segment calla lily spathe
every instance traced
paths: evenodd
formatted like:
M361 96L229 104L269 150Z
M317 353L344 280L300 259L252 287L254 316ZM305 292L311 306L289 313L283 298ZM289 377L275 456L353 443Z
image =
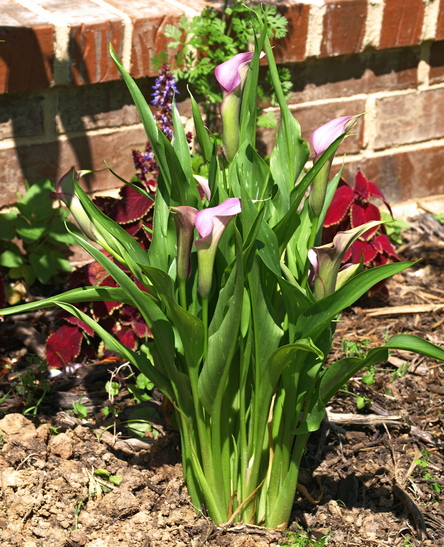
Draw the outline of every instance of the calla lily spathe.
M198 291L202 298L207 298L211 290L214 264L217 247L225 229L233 217L241 212L241 201L237 198L229 198L219 205L215 207L204 209L197 213L195 221L195 225L201 237L201 238L195 241L198 257Z
M332 120L328 122L314 131L311 137L312 146L315 154L314 162L316 162L319 158L337 138L347 133L355 123L358 117L356 116L344 116ZM319 217L323 208L330 171L334 155L331 155L314 178L309 199L310 208L315 216Z
M75 193L74 182L78 182L80 179L80 175L73 166L66 174L61 177L56 187L56 192L52 193L51 197L63 201L75 219L78 225L87 237L93 241L97 241L97 235L92 222L88 216Z
M353 264L343 270L344 273L340 276L341 264L344 256L355 241L364 233L368 230L378 226L382 223L373 221L346 231L338 232L331 243L317 247L311 248L308 252L308 259L312 266L312 271L314 279L314 295L317 301L333 293L350 278L358 272L360 264Z
M325 150L340 136L348 132L354 124L357 116L344 116L332 120L320 127L313 132L311 138L312 146L315 153L315 161L320 157Z
M217 80L222 89L223 95L223 100L221 106L221 114L223 125L223 133L222 137L224 154L230 163L233 159L239 147L239 115L243 88L247 77L249 65L254 55L252 52L245 52L236 55L227 61L215 68L215 75Z

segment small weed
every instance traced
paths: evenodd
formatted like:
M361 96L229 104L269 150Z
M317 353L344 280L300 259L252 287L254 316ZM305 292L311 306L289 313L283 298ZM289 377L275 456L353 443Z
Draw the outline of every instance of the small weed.
M429 468L430 464L429 457L430 459L430 452L424 449L421 452L421 457L414 460L414 462L420 469L421 473L421 477L427 481L429 486L435 493L440 494L442 489L441 484L437 482L432 475Z
M302 527L298 526L298 531L290 531L286 532L287 537L285 541L279 545L282 547L326 547L328 544L329 535L328 534L318 539L312 539L308 537L309 531L307 533Z
M83 395L82 395L79 400L78 402L74 402L72 403L74 412L79 418L83 418L83 419L87 418L88 414L88 410L86 406L81 403L82 399L83 399Z
M23 413L28 414L37 415L39 408L50 388L50 384L47 379L47 366L46 361L35 355L29 355L26 359L28 365L25 370L13 374L10 378L12 390L3 397L3 401L13 390L17 396L24 401L25 409Z
M384 211L381 214L382 220L386 222L385 226L384 224L386 234L395 244L400 245L404 242L401 235L403 230L407 230L411 228L410 224L403 220L397 219L393 220L390 214Z

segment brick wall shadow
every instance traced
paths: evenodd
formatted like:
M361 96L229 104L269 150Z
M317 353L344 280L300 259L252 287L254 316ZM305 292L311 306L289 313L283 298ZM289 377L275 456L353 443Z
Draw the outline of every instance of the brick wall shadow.
M9 188L13 201L18 188L22 186L21 181L26 180L32 183L41 178L47 178L56 182L60 175L74 163L83 169L93 169L93 154L87 133L88 129L87 125L82 123L82 116L77 120L75 134L70 133L71 120L66 117L74 114L64 104L66 92L70 90L71 86L57 86L51 89L54 82L54 74L63 74L67 84L75 69L69 61L55 59L52 45L53 37L53 28L46 35L40 28L38 34L33 28L1 26L0 31L0 62L3 66L0 72L0 138L10 138L14 140L19 173L13 172L11 168L0 168L0 182L8 194ZM79 59L82 53L79 45L73 40L69 50L75 54L75 59ZM92 80L87 70L82 65L82 77L86 83ZM67 142L60 142L60 132L66 133ZM87 109L88 105L86 101L83 108ZM47 45L50 37L51 48Z

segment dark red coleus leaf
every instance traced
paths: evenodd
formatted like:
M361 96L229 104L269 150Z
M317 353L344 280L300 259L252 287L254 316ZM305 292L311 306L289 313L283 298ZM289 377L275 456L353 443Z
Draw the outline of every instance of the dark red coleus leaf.
M136 307L128 305L124 305L119 313L119 320L122 325L129 326L133 329L136 335L140 338L151 337L151 332L148 326L142 317L139 311Z
M121 224L127 224L144 218L152 208L154 204L153 200L146 197L130 186L124 186L120 191L121 199L115 202L110 213L110 217L118 223Z
M359 201L355 201L351 206L351 227L353 228L364 224L371 221L381 221L381 215L379 209L371 203ZM379 225L366 231L359 239L369 241L379 229Z
M400 261L400 259L391 243L389 237L383 233L376 236L372 241L372 243L378 251L381 254L385 253L396 261Z
M123 326L117 323L113 327L112 331L115 337L124 345L128 348L134 351L137 349L137 342L135 334L133 330L129 327Z
M329 227L340 223L349 214L350 208L354 201L355 197L354 190L344 181L340 181L344 183L337 188L330 206L327 211L324 222L324 227Z
M378 253L372 244L364 241L358 240L353 243L353 244L349 250L344 257L344 262L351 262L354 264L358 264L362 259L364 264L368 264L374 260Z
M70 325L63 325L47 339L46 346L46 357L49 368L61 368L69 364L79 355L83 338L82 331L78 326Z
M94 332L92 328L86 323L80 319L63 310L58 314L58 317L63 319L72 325L75 325L85 332L88 336L94 336ZM85 313L89 310L89 305L85 303L81 303L76 305L76 307Z

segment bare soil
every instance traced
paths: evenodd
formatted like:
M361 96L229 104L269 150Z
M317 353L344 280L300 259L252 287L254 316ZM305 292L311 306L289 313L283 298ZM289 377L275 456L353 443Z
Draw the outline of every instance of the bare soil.
M305 545L349 547L362 546L444 546L444 363L396 351L375 372L373 385L363 384L361 374L349 381L348 390L335 396L320 430L311 437L300 474L301 487L296 500L289 530L306 536L306 543L285 532L240 525L214 526L204 513L197 514L191 505L181 475L179 435L168 427L157 393L148 404L159 413L153 427L161 434L154 440L152 432L142 439L129 437L123 424L114 431L113 421L104 417L100 410L110 402L103 386L119 363L111 361L87 364L71 376L48 381L50 389L35 413L22 414L27 404L25 394L18 392L13 377L23 364L26 351L39 352L46 319L21 318L20 335L14 342L14 324L5 319L0 332L0 354L3 364L0 389L4 394L0 407L0 545L4 547L165 547L256 546ZM423 215L407 234L401 253L405 260L423 259L417 265L389 281L389 296L364 300L345 312L338 325L332 360L353 349L362 351L362 340L370 347L380 344L386 336L401 332L416 334L444 346L444 236L430 215ZM121 409L120 421L124 421L134 404L128 391L123 388L113 403ZM87 420L74 417L71 404L81 398L89 411ZM356 407L356 396L368 403L362 409ZM115 476L123 477L119 486L107 480ZM11 370L10 365L14 354L18 358ZM93 474L97 470L106 470L106 474Z

